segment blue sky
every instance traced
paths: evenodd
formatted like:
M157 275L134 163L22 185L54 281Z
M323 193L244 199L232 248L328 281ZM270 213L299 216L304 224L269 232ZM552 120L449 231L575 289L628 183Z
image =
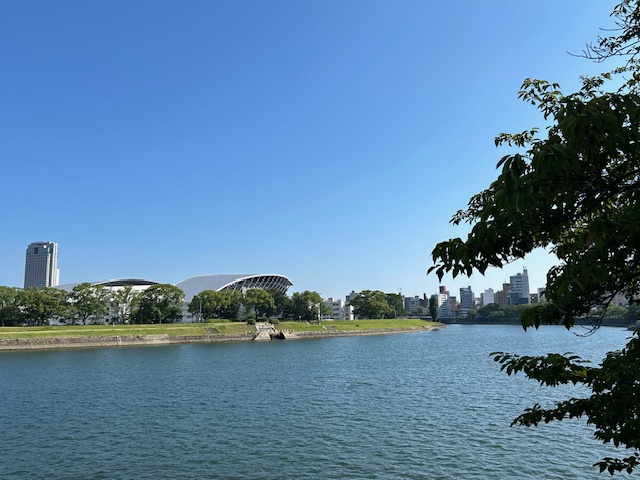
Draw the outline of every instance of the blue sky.
M353 290L374 289L411 295L436 292L439 280L426 274L434 244L467 231L449 224L450 217L497 176L495 165L505 152L494 148L493 138L501 132L517 132L543 123L537 111L516 99L522 80L530 76L559 82L567 92L576 87L579 75L600 72L604 67L572 56L612 22L608 16L615 2L570 0L529 3L510 0L439 2L405 0L241 1L3 1L0 5L0 152L2 164L0 259L0 285L23 286L25 246L32 241L58 241L61 283L138 276L172 284L193 275L223 273L280 273L293 279L293 291L316 290L326 297L341 297ZM482 276L443 280L453 293L462 286L499 289L503 280L527 266L532 288L540 287L554 258L539 251L528 258Z

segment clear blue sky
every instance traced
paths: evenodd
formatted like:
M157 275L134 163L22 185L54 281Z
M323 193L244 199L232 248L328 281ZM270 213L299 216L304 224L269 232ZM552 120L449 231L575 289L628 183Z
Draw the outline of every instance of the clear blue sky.
M435 243L467 232L448 223L452 215L495 178L497 160L507 152L495 149L492 139L502 131L514 132L542 124L538 112L515 98L524 77L535 77L559 82L567 92L576 87L579 75L601 71L603 67L569 55L597 37L599 27L611 27L609 15L615 1L543 0L533 3L510 0L438 2L424 0L220 1L209 0L45 1L4 0L0 4L0 131L1 184L0 285L22 286L26 244L35 241L58 241L61 283L136 276L173 284L192 275L224 273L280 273L293 279L293 291L316 290L326 297L341 297L352 290L375 289L415 296L437 291L437 277L426 275ZM471 285L477 295L487 287L500 288L501 282L527 265L533 289L541 286L553 259L543 252L486 275L443 281L455 295L459 287Z

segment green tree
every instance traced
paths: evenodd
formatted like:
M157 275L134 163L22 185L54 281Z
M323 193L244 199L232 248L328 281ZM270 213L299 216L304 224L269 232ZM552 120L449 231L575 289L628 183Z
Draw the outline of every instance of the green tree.
M149 287L141 292L137 310L134 315L136 323L172 323L182 318L182 308L184 300L184 292L179 288L169 284L157 284Z
M77 285L73 287L72 291L68 293L67 300L68 303L67 316L71 318L72 325L76 325L76 321L81 321L85 326L87 321L90 317L93 323L102 323L109 309L108 304L108 293L104 287L100 285L93 285L86 282Z
M201 315L203 319L219 318L232 319L237 318L242 299L242 292L235 290L224 290L220 291L208 290L204 290L193 297L193 298L187 310L197 317Z
M570 329L577 318L588 315L595 306L609 304L615 295L622 292L629 298L640 298L640 113L639 83L640 11L638 0L626 0L615 7L614 14L619 28L612 37L600 38L596 46L587 48L587 55L599 59L623 55L623 67L596 77L584 78L580 91L568 95L562 94L558 85L538 80L526 80L519 96L539 108L550 125L542 137L536 128L517 134L499 134L495 144L517 147L516 151L503 157L497 165L501 170L497 179L485 190L472 197L467 209L454 215L452 223L468 222L472 228L465 240L455 238L437 245L433 250L434 270L441 279L445 273L470 275L474 271L484 272L490 266L500 267L506 262L523 257L537 247L548 248L561 262L547 273L546 302L524 309L519 316L524 328L560 323ZM587 387L592 395L559 402L550 409L535 405L516 419L515 424L530 426L566 418L583 417L595 428L595 439L628 449L631 454L623 458L604 458L596 464L601 471L631 473L640 461L640 338L635 334L622 351L609 353L599 367L588 366L578 357L555 354L527 358L498 352L493 357L508 374L519 372L544 385L579 384ZM627 74L622 86L607 92L608 80L619 73Z
M50 287L46 287L39 290L36 286L20 291L17 299L21 314L22 322L28 325L37 326L48 325L51 320L65 315L66 308L66 292Z
M224 304L225 306L220 313L220 318L237 319L240 309L243 295L241 291L237 290L225 290L221 292L224 296L225 300Z
M264 289L256 288L249 289L243 294L242 305L249 311L253 311L257 319L263 318L269 312L273 311L275 307L275 303L270 293Z
M485 318L489 317L492 312L496 312L501 311L501 308L499 304L495 303L490 303L478 309L478 316L481 318Z
M290 315L295 320L318 320L320 316L326 311L326 307L321 296L318 292L310 291L304 291L302 292L294 292L291 298L291 310Z
M432 321L436 322L438 318L439 314L439 300L438 295L434 294L429 299L429 313L432 319Z
M18 302L19 300L20 290L12 287L0 286L0 326L12 326L19 325L21 321L20 310Z
M276 289L266 289L271 295L274 301L275 305L273 311L266 313L271 316L285 316L286 312L290 311L291 307L291 299L287 296L286 292Z
M627 312L624 318L626 322L630 325L634 325L640 318L640 306L637 304L632 304L627 308Z
M130 323L133 315L137 308L137 303L140 295L138 291L134 290L131 285L127 285L121 288L115 289L111 292L110 302L113 313L112 321L119 323Z
M624 318L627 313L627 308L617 305L609 304L609 306L598 314L604 318Z
M193 297L188 309L189 312L196 317L202 317L201 319L221 318L225 312L227 312L229 308L231 299L228 291L224 291L204 290Z
M387 303L391 310L391 316L394 318L405 316L406 314L404 306L404 299L401 294L385 293L386 297Z
M368 290L363 290L356 295L350 302L354 309L354 314L360 318L369 319L376 319L388 317L393 313L387 301L387 296L382 292L378 290L374 291Z

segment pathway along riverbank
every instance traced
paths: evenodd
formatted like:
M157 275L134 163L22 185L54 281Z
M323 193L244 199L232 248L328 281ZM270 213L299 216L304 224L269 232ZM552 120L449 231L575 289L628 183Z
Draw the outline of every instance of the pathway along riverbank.
M108 335L77 337L20 338L0 339L0 351L15 350L30 350L74 348L156 345L184 344L193 343L212 343L254 341L258 335L256 332L249 334L213 334L182 336L176 336L164 334L156 335L132 335L122 336ZM428 331L446 327L443 323L426 325L422 328L416 327L376 329L346 330L308 331L293 332L283 331L281 339L295 339L377 335ZM273 341L277 341L274 337Z

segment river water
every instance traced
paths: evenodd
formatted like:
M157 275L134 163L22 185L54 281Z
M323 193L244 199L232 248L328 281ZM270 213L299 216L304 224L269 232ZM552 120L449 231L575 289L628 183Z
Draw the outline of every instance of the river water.
M544 388L519 376L507 378L488 354L497 350L523 354L575 352L599 362L606 351L623 347L630 332L604 326L594 335L583 339L557 326L524 333L518 326L452 326L439 331L377 336L283 341L43 351L0 352L0 479L510 479L577 479L602 478L591 465L603 456L619 453L594 441L584 421L562 421L535 428L509 427L510 421L526 407L581 393L576 387Z

